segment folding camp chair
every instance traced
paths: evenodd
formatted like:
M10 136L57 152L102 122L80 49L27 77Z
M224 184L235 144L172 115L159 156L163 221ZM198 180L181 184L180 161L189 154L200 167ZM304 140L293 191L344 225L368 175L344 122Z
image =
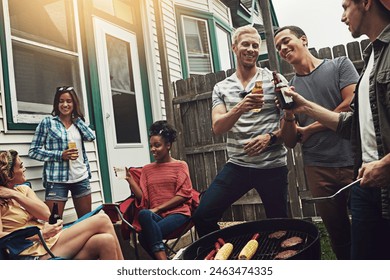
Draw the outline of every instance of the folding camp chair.
M122 233L122 237L127 240L131 238L135 251L136 258L139 259L139 253L137 245L137 235L141 230L138 220L138 212L142 209L136 208L135 197L132 195L126 199L118 204L110 204L116 210L122 221L121 228ZM173 232L166 236L164 244L167 250L167 255L170 256L176 253L175 247L177 246L183 235L190 231L191 241L194 242L196 237L190 230L194 225L191 216L187 222ZM200 194L197 190L193 189L192 194L191 215L199 204ZM133 177L135 181L139 182L142 167L133 168L130 168L130 172ZM168 241L175 239L176 240L172 243Z
M0 260L18 259L22 259L31 260L36 258L31 256L26 256L20 257L19 254L23 251L29 247L33 245L33 242L27 239L28 238L33 236L38 235L39 238L46 251L49 253L52 258L57 258L50 250L47 246L41 232L39 228L35 226L31 226L33 227L28 227L15 231L4 236L0 240Z
M103 204L105 213L109 216L112 222L115 223L121 220L121 233L123 240L132 240L134 249L136 259L140 259L139 252L137 245L137 233L139 230L132 224L134 215L135 217L134 211L136 210L135 203L135 197L132 195L123 201L119 203L107 203Z
M32 256L20 256L19 254L23 251L34 244L32 241L27 238L37 235L41 243L45 249L51 257L50 259L64 259L54 255L48 247L44 239L40 230L37 226L32 226L28 227L14 231L0 238L0 260L16 259L32 260L36 258ZM72 223L64 226L63 228L69 227L85 219L94 215L99 212L103 209L103 205L100 205L99 207L81 217Z

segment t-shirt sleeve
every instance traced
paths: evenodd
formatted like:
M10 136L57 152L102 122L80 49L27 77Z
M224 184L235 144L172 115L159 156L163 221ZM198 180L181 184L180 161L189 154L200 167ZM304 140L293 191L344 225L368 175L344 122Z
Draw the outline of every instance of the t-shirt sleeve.
M224 104L225 104L220 91L218 84L216 84L213 89L212 96L212 109L214 109L217 105Z
M178 170L178 177L177 182L176 195L178 195L189 199L189 198L193 197L191 192L192 188L192 183L190 177L188 165L185 161L181 166L180 170Z
M353 64L349 58L345 57L339 57L338 59L337 57L337 62L339 65L339 88L342 89L349 85L358 83L359 76Z

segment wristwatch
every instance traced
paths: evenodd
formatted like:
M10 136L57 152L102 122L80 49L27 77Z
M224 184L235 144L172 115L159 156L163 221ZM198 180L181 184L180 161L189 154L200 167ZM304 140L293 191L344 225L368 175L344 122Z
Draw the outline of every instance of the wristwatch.
M270 146L276 143L277 139L277 137L274 133L270 132L268 133L270 136L270 140L268 145Z

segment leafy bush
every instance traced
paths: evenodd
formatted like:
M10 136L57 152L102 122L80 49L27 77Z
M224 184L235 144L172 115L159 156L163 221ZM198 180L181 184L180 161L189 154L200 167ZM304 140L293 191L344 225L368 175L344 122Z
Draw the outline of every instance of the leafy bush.
M329 235L323 223L321 222L317 222L315 223L318 228L320 233L321 251L321 259L324 260L336 260L336 257L331 247L329 236Z

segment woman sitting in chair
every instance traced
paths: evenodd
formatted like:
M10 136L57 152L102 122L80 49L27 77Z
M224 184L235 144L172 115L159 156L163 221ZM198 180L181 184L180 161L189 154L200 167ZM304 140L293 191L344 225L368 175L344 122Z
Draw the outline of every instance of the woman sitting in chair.
M183 161L177 160L171 157L170 152L172 145L176 138L176 130L165 121L157 121L151 125L149 131L151 152L154 156L155 162L145 165L142 169L139 184L134 179L128 170L126 179L128 182L133 193L135 194L137 207L145 208L139 212L138 219L142 229L139 235L139 239L142 246L157 259L167 259L163 239L169 234L179 228L188 221L190 215L192 182L191 182L187 163Z
M55 255L67 259L108 259L112 260L119 259L123 259L121 249L112 224L107 215L103 214L97 214L75 224L68 228L64 229L62 220L58 220L57 224L50 224L40 221L48 221L50 215L50 211L47 205L39 199L32 189L28 186L23 184L26 180L24 175L25 169L21 160L16 151L12 150L8 151L0 151L0 238L13 231L30 226L36 226L40 228L43 236L48 246ZM35 241L32 246L24 250L20 255L22 256L32 256L38 259L46 259L50 257L37 238L30 240Z

